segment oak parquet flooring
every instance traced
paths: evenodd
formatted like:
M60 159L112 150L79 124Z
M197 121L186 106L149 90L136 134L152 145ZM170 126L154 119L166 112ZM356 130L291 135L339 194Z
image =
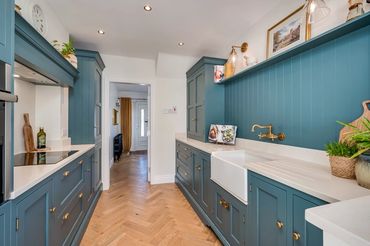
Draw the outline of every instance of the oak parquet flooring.
M81 243L82 246L173 246L211 246L222 245L212 231L202 223L190 205L175 184L149 185L146 180L147 170L147 156L143 153L136 153L129 156L122 156L121 160L113 165L111 172L111 187L109 191L104 191L101 196Z

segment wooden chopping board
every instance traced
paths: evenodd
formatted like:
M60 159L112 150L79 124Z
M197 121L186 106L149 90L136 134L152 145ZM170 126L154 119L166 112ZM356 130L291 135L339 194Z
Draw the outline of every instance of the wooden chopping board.
M350 124L357 127L362 130L366 129L365 128L362 123L362 119L365 118L369 119L370 121L370 108L369 110L370 104L370 100L366 100L368 101L364 101L362 105L363 105L364 112L363 113L360 117L351 123ZM345 140L346 138L353 130L351 127L345 126L340 132L339 141L341 142Z
M23 131L25 144L25 149L27 153L32 152L37 150L35 147L33 135L32 125L31 127L29 119L29 115L30 114L26 113L24 115L24 120L25 122L23 127Z

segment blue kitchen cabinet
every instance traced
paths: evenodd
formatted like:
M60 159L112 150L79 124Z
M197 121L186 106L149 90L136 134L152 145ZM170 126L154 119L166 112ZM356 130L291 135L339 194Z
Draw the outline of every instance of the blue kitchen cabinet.
M210 155L206 153L199 151L198 150L195 154L194 160L200 165L200 171L198 167L197 170L200 174L200 193L199 202L201 206L207 214L210 217L213 211L213 186L210 177L211 174Z
M214 189L214 195L213 199L214 203L214 209L213 220L218 228L226 238L229 244L235 246L248 245L246 233L248 230L246 222L247 218L247 206L241 202L236 198L214 182L212 182Z
M95 151L94 160L92 166L92 172L93 186L94 192L96 192L101 189L102 183L101 169L102 157L102 146L101 142L96 144Z
M94 185L92 175L92 168L94 163L95 157L94 152L88 153L85 159L84 170L84 186L83 190L84 198L84 210L87 211L94 198Z
M24 246L24 245L33 246L53 245L55 236L57 232L54 233L54 227L55 215L50 211L53 207L53 185L52 180L48 180L39 187L31 192L24 195L17 200L14 206L15 226L15 245Z
M223 59L203 57L187 72L187 133L188 137L204 142L207 141L209 128L211 124L224 124L224 85L214 83L214 65L223 65L226 61Z
M9 202L6 203L0 206L0 246L4 246L11 245L11 236L10 238L11 232L11 224L12 226L11 219L11 203Z
M102 72L105 66L98 52L94 51L80 50L76 50L76 55L78 59L78 64L79 76L75 82L74 87L69 89L69 135L71 138L73 144L95 144L101 141L101 112L101 98L102 76Z
M14 0L1 0L0 3L0 60L6 63L11 64L13 63L14 51Z
M327 204L321 200L267 178L258 174L252 172L248 172L249 189L248 204L248 241L253 245L267 246L272 245L305 246L319 246L323 244L322 230L305 221L305 210L309 208L325 204Z

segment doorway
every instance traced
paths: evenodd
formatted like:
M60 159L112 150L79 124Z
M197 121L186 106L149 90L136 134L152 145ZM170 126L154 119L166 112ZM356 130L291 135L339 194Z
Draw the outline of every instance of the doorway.
M113 113L112 118L116 120L116 122L112 124L110 132L110 152L115 153L117 145L116 143L117 136L122 138L122 150L126 150L126 153L122 153L118 160L115 158L111 159L111 163L110 167L112 171L117 169L111 168L115 165L124 164L126 159L131 158L130 160L135 159L140 156L140 160L146 160L140 162L140 166L147 175L147 181L150 182L150 130L151 126L150 115L150 109L151 105L150 96L150 85L144 84L110 82L109 94L111 111Z

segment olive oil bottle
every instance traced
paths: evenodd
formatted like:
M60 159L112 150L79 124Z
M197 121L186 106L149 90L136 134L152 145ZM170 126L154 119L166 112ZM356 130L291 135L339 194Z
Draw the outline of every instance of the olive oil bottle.
M40 127L40 129L37 135L37 147L38 149L42 149L46 148L46 134L43 127Z

